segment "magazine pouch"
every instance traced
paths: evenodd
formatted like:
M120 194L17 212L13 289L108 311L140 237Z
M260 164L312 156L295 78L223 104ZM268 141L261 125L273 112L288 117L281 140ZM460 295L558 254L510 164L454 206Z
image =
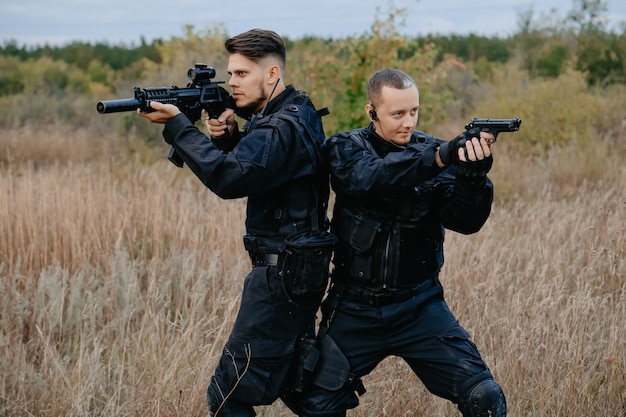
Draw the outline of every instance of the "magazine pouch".
M381 223L374 219L362 214L356 214L346 210L342 211L340 230L338 234L341 239L349 244L349 248L346 252L347 259L339 261L349 266L349 273L351 277L360 281L364 281L368 282L372 279L373 261L372 251L376 238L381 230Z
M329 269L332 253L337 239L334 235L325 231L308 231L289 236L285 240L286 248L279 257L277 272L292 296L309 296L320 295L326 290L330 276Z

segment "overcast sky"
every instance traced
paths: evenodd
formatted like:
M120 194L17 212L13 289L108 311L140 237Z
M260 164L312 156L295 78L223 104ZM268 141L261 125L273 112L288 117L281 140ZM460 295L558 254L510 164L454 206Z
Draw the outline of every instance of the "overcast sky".
M189 23L201 32L222 23L230 36L255 27L271 29L294 40L306 35L335 38L362 34L368 32L379 8L383 10L390 2L385 0L194 0L1 0L0 5L0 44L14 39L20 45L60 45L73 41L139 44L142 37L148 42L156 38L167 39L184 34L183 27ZM550 10L556 10L556 17L565 17L574 6L574 0L393 0L391 5L407 8L406 22L401 31L407 35L442 34L470 34L507 36L519 31L518 20L521 12L531 10L537 19L548 17ZM626 0L604 0L608 7L607 18L614 29L621 26L617 23L626 21Z

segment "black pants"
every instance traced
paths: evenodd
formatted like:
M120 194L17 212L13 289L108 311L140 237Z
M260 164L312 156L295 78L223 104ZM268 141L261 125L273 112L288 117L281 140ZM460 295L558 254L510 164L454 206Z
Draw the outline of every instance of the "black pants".
M357 407L359 401L355 391L355 381L368 374L385 358L392 355L402 357L431 393L461 405L468 390L481 381L493 378L466 330L460 325L449 309L443 298L443 290L438 280L434 279L424 284L424 288L409 300L378 307L344 298L339 303L336 309L326 300L322 307L322 325L332 316L327 332L321 340L321 360L314 379L314 387L307 392L303 404L306 416L344 416L346 409ZM327 300L331 300L337 295L332 292Z
M284 387L293 361L297 341L304 332L313 325L322 296L293 298L289 296L282 282L276 275L274 266L255 266L245 279L240 308L232 332L225 346L219 363L207 391L207 398L212 415L227 417L246 417L255 415L252 406L271 404L277 399Z

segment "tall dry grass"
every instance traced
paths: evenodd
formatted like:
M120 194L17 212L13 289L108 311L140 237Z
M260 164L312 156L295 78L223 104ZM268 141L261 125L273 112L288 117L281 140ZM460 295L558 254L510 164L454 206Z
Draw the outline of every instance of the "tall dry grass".
M242 246L244 200L222 201L211 194L186 170L179 170L165 160L166 148L159 159L120 156L106 143L116 143L114 132L95 143L85 131L71 134L60 127L41 135L27 130L4 131L0 145L13 155L0 161L0 416L206 416L205 391L236 312L242 281L249 267ZM626 149L597 145L586 149L566 148L550 152L547 158L521 158L501 139L491 176L497 188L493 214L482 231L472 236L446 235L446 262L442 275L449 305L472 336L506 392L511 416L621 416L626 414L626 326L626 264L624 257L626 218ZM364 380L368 390L350 416L457 416L454 406L427 393L401 360L389 358ZM263 416L290 416L280 403L256 410Z

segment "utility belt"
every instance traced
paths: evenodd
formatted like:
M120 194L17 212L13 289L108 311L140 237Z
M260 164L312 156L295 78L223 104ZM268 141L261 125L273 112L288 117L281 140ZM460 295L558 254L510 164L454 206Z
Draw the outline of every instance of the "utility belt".
M249 253L251 260L253 266L278 266L279 254L275 254L253 253Z
M392 304L399 303L406 301L428 288L432 287L435 283L435 278L430 278L415 286L408 288L390 290L386 289L377 291L373 291L363 287L347 286L343 287L343 297L355 301L375 307L380 307Z

